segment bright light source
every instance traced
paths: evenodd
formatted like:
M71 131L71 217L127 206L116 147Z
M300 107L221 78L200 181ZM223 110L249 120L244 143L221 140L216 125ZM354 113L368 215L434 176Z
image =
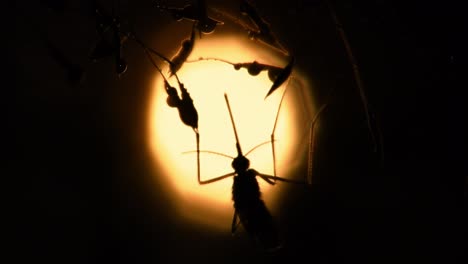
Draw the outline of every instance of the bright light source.
M233 66L222 62L210 60L184 64L178 74L191 96L199 115L200 149L217 152L236 157L235 137L224 98L224 93L228 94L241 146L244 154L254 147L261 143L269 141L282 95L288 89L282 105L275 133L276 165L278 176L293 178L289 173L298 164L307 141L304 137L312 111L310 89L307 82L297 71L292 72L294 77L266 99L265 96L272 84L265 71L256 76L249 75L245 69L235 70ZM199 185L197 181L197 164L196 153L183 154L183 152L196 150L196 138L193 130L181 122L177 109L168 106L162 78L158 75L155 82L149 115L149 142L151 151L162 173L157 173L158 176L164 175L166 180L158 179L159 184L168 184L168 191L172 192L182 217L222 229L228 230L233 213L231 197L232 177L206 185ZM190 58L207 57L218 58L236 63L257 61L261 63L284 67L288 59L275 57L264 51L257 53L248 42L226 37L199 40ZM231 165L232 159L207 153L201 153L201 179L210 179L233 171ZM262 173L273 175L273 160L271 144L265 144L247 156L251 163L251 167ZM280 193L278 185L272 186L258 178L265 202L271 206ZM176 87L176 80L172 77L171 84ZM302 178L295 175L296 180Z

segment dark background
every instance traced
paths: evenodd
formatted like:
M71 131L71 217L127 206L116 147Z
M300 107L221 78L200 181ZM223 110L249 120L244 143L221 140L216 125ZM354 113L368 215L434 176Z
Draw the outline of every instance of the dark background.
M399 263L403 262L456 263L462 259L466 245L465 210L467 186L465 96L466 82L461 79L461 68L466 62L463 40L466 30L463 24L463 9L453 1L403 1L369 0L356 2L332 1L358 61L370 104L382 131L384 146L384 163L372 153L362 108L342 43L333 24L326 6L322 1L256 1L256 6L288 48L296 55L298 67L307 74L317 87L314 93L321 102L331 87L336 87L328 108L322 117L313 187L294 188L283 202L284 212L276 217L286 241L285 248L273 256L260 252L246 237L214 234L177 219L164 187L152 184L151 160L145 149L145 111L154 71L137 45L129 43L123 51L130 67L124 76L116 77L111 60L89 64L86 57L97 38L94 28L94 19L89 13L90 1L70 1L25 1L4 3L4 73L7 78L3 85L2 107L6 115L2 121L4 160L3 177L13 183L4 185L8 194L5 200L10 211L3 216L11 221L15 235L8 244L14 246L13 257L19 261L42 261L62 263L110 263L199 262L205 260L210 263L267 262L296 262L299 258L318 263ZM132 20L141 36L165 55L174 52L186 33L167 35L158 34L167 23L174 23L167 14L159 12L150 0L121 2L121 16ZM47 39L74 62L87 66L86 78L80 86L67 82L67 74L47 52ZM102 4L109 12L113 2L102 0ZM223 7L223 1L207 1L218 7Z

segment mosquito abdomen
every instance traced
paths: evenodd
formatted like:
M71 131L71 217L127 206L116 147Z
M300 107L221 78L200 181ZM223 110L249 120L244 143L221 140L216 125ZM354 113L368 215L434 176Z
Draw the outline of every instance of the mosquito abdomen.
M243 173L239 174L235 176L232 191L232 198L234 203L234 207L246 232L257 240L265 249L269 250L278 248L280 244L277 231L273 219L264 202L261 198L261 192L256 177L255 171L249 169Z

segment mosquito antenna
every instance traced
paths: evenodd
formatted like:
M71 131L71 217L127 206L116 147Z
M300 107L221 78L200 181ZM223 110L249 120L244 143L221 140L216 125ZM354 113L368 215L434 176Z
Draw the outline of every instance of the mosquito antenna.
M229 102L226 92L224 95L228 110L230 115L231 123L232 123L235 136L236 140L236 146L238 153L239 156L242 156L242 153L240 145L236 128L232 113Z
M263 142L255 146L248 151L245 155L246 156L247 156L252 152L258 148L267 144L270 144L271 142L271 140L269 140L264 142Z
M234 157L227 155L223 153L213 151L205 150L199 150L200 153L207 153L220 156L231 159L234 159ZM195 150L191 150L193 151L188 151L182 152L182 154L186 154L198 152ZM264 142L266 143L270 143L269 140L268 142Z

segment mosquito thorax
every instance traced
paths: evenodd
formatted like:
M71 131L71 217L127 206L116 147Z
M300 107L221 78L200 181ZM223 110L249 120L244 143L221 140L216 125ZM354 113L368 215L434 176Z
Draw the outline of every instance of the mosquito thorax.
M242 172L246 171L249 167L250 165L250 161L244 156L240 155L235 158L234 159L232 163L232 168L237 172Z

